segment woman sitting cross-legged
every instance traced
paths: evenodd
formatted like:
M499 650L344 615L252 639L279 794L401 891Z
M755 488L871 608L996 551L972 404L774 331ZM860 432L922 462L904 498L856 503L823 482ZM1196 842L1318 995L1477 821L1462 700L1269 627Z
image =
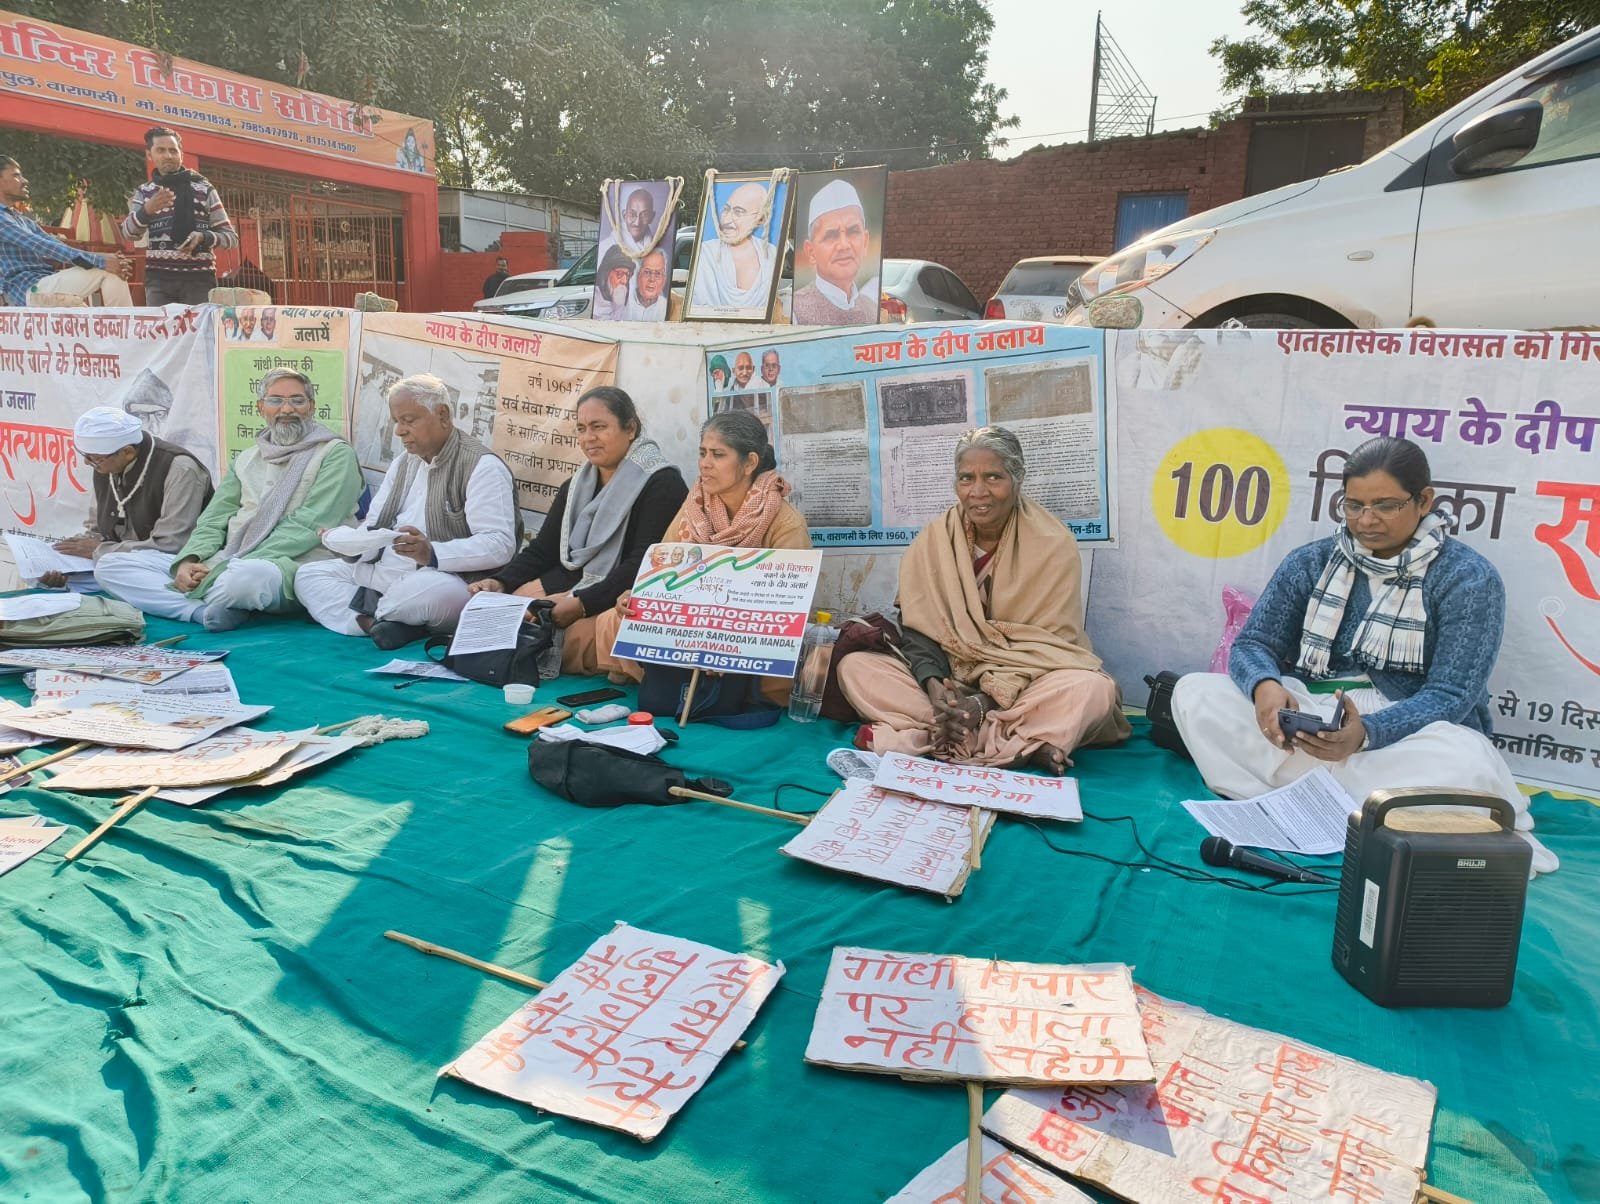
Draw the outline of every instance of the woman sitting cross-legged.
M838 661L838 682L847 700L868 722L857 734L858 746L879 752L900 752L977 765L1007 767L1027 765L1055 775L1065 771L1077 746L1118 743L1129 735L1114 681L1104 673L1084 631L1079 550L1073 535L1054 516L1020 495L1026 467L1020 442L1010 430L990 426L962 435L955 452L955 505L919 533L900 562L899 599L910 667L890 655L860 651Z
M687 493L686 483L655 442L642 436L642 425L631 397L621 389L602 385L581 395L576 411L577 443L587 462L560 488L541 530L502 569L470 586L472 593L487 590L555 600L552 618L560 634L560 671L565 674L586 675L600 672L593 616L610 613L618 597L632 584L647 548L659 540Z
M1299 547L1280 564L1231 647L1228 674L1191 674L1180 679L1172 698L1174 721L1208 786L1222 796L1250 797L1290 783L1321 764L1359 805L1375 790L1414 787L1457 788L1496 794L1517 809L1517 827L1534 847L1534 871L1557 869L1558 859L1532 837L1526 800L1488 735L1492 731L1487 684L1500 647L1505 615L1505 592L1498 571L1483 556L1450 536L1447 520L1432 510L1434 495L1427 458L1417 445L1405 439L1373 438L1353 451L1343 468L1345 525L1336 535ZM1279 710L1310 712L1326 722L1344 712L1337 731L1285 735Z

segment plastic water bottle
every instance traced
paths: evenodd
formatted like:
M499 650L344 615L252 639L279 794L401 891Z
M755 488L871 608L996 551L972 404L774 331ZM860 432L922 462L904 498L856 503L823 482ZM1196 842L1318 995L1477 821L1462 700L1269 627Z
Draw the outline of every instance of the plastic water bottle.
M806 625L789 705L789 718L799 722L811 722L817 718L831 660L832 646L838 635L837 630L831 626L831 613L818 610L815 622Z

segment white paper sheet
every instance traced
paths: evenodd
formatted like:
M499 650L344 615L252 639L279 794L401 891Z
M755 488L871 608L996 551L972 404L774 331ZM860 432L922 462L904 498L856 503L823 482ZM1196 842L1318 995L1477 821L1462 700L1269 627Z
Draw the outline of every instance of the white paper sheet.
M36 537L7 532L5 538L11 552L19 577L25 580L36 580L47 572L55 571L66 573L91 572L95 565L91 558L64 555L56 551L50 541Z
M952 805L979 806L995 811L1065 821L1081 821L1082 815L1077 782L1071 778L1025 774L1003 769L954 764L897 753L883 754L872 783L880 788Z
M46 824L41 817L24 817L25 822L6 822L0 825L0 875L7 873L50 845L68 830L65 826Z
M561 973L545 989L440 1072L534 1106L649 1140L658 1134L704 1082L753 1019L784 973L784 967L688 940L622 925L593 943L578 962Z
M44 617L68 612L80 608L83 595L69 592L45 592L28 594L0 599L0 622L9 622Z
M538 729L537 738L549 742L566 742L577 741L625 749L645 755L655 753L666 745L666 740L653 725L626 725L594 731L587 730L569 723Z
M484 591L473 595L462 612L449 651L451 656L514 648L524 617L531 602L529 598L508 594Z
M162 749L169 751L187 747L228 728L253 720L271 711L270 705L236 705L183 696L128 696L84 694L5 714L5 722L17 728L43 735L121 747Z
M227 652L180 652L170 648L151 645L104 645L54 648L0 648L0 664L25 669L60 669L144 684L155 684L200 665L222 660Z
M808 1062L917 1079L955 1079L1014 1084L1116 1083L1147 1082L1154 1078L1128 968L1122 964L1049 965L837 946L833 952L805 1056Z
M366 670L370 673L407 676L415 678L425 678L464 682L472 680L438 663L431 661L415 661L396 658L380 666Z
M152 695L175 696L193 696L207 700L238 704L239 698L230 670L220 662L200 665L157 683L142 684L93 675L54 669L38 669L34 675L34 704L90 693L119 696Z
M1235 845L1309 855L1325 855L1341 852L1345 845L1348 815L1360 808L1325 768L1318 767L1286 786L1251 799L1186 801L1181 804L1211 835L1223 837Z
M20 705L5 699L0 699L0 754L13 753L25 748L34 747L47 743L52 738L23 731L6 726L7 717L24 709Z
M1426 1158L1437 1092L1426 1082L1384 1072L1285 1036L1241 1025L1139 989L1137 994L1157 1078L1153 1085L1009 1091L987 1111L984 1129L1034 1158L1128 1200L1302 1201L1336 1199L1409 1203L1415 1198Z
M995 814L981 809L931 802L882 790L853 778L831 797L799 834L779 850L784 854L835 870L955 898L963 891L969 874L972 843L971 815L977 812L981 832L987 835Z
M389 547L398 536L398 531L387 529L373 529L367 530L351 527L340 527L327 530L322 537L322 545L342 556L360 556Z
M1093 1204L1091 1198L1062 1178L986 1136L982 1140L982 1175L980 1181L980 1195L984 1204ZM965 1192L967 1141L963 1140L921 1172L899 1192L889 1199L886 1204L964 1204Z

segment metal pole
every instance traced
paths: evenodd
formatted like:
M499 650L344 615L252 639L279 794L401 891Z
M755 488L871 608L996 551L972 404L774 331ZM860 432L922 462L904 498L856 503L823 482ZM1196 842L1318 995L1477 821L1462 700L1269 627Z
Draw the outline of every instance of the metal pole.
M1089 110L1089 141L1094 142L1097 138L1096 124L1097 114L1097 104L1101 67L1101 14L1097 10L1092 73L1090 109Z

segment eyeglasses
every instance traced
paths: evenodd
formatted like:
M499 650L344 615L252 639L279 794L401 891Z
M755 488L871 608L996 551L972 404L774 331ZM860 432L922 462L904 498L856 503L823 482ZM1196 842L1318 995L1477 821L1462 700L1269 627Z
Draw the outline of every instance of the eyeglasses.
M266 409L279 409L286 405L297 408L310 406L312 399L303 393L289 396L279 396L269 395L260 399L260 404Z
M658 280L663 279L665 275L664 271L655 269L645 269L640 272L641 279L647 279Z
M1358 520L1369 510L1381 519L1391 519L1413 500L1414 494L1404 499L1386 499L1366 505L1346 499L1342 504L1342 510L1345 517L1351 520Z

